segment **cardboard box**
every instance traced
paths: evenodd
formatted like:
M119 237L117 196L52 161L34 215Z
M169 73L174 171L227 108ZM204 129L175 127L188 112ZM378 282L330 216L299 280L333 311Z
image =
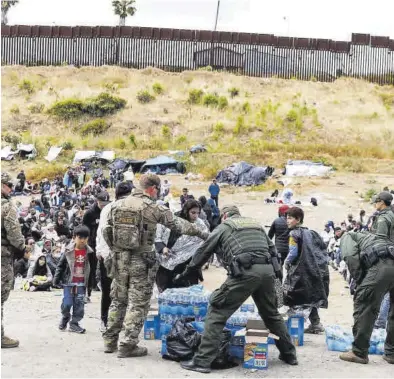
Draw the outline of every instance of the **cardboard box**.
M244 352L244 359L243 368L252 369L264 370L268 368L268 338L279 339L276 335L270 333L266 328L262 320L248 320L245 329L236 332L235 337L245 337Z

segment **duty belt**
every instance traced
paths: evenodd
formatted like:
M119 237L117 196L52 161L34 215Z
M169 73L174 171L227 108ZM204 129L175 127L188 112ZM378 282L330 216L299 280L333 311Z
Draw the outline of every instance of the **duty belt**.
M373 249L367 252L363 252L360 257L362 262L364 265L366 269L368 269L374 265L380 260L378 259L384 259L388 258L390 259L394 259L394 245L390 245L379 249Z
M256 264L271 264L271 258L265 257L258 257L260 258L255 257L257 258L252 258L251 264L253 265Z

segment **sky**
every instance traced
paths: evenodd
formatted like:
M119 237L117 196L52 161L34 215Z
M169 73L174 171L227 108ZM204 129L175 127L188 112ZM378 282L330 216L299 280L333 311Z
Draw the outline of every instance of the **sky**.
M373 2L357 0L220 0L220 10L217 30L223 31L244 32L311 38L325 38L350 41L352 33L367 33L373 35L394 37L394 0L374 0ZM100 25L114 26L118 24L118 17L113 14L111 0L20 0L19 4L9 10L8 19L10 25L66 25L70 26L83 25L93 26ZM136 0L136 16L126 18L126 25L152 27L213 30L218 0Z

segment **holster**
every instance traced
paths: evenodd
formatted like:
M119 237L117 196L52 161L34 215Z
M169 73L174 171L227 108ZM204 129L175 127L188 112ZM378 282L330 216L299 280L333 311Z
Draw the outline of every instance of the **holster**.
M237 278L241 277L243 274L243 269L239 262L235 260L234 260L230 263L229 268L230 276Z

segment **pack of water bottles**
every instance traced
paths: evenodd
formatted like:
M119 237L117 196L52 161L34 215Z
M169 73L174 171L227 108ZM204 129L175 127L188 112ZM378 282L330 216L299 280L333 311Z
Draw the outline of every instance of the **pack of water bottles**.
M350 330L346 330L338 325L334 325L325 327L326 339L326 343L329 351L339 351L344 352L348 351L352 349L352 344L354 340L352 332ZM384 345L387 333L385 329L374 329L370 341L369 354L384 355Z
M178 288L168 289L159 295L159 306L160 322L169 325L173 325L178 320L186 320L191 318L195 321L204 321L207 313L209 298L212 292L206 291L202 285L197 285L185 288Z
M226 328L230 330L233 336L234 336L235 332L237 331L245 328L248 320L260 320L261 318L259 314L255 312L243 311L239 309L227 320L226 324Z

